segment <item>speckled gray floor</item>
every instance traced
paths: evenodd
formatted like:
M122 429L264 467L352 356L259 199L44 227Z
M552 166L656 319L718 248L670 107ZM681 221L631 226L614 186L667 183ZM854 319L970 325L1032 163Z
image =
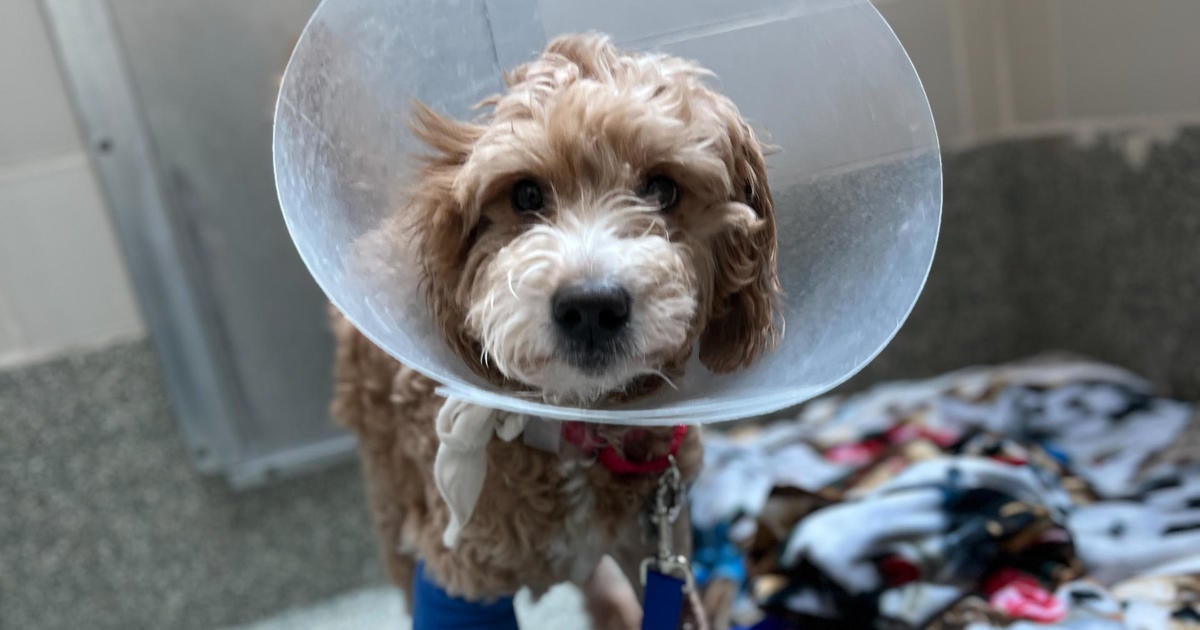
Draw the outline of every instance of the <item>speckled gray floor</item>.
M247 493L233 494L222 481L200 478L190 470L148 343L136 343L0 375L0 628L16 630L161 628L168 629L208 629L260 619L281 610L310 603L362 585L382 583L357 469L353 464Z

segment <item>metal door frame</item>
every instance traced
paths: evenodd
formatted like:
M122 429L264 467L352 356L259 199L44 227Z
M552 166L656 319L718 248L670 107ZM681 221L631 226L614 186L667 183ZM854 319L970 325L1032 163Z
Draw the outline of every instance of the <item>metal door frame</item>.
M250 413L244 393L235 378L229 343L213 305L211 288L203 275L199 253L176 209L166 202L158 161L140 108L109 4L106 0L42 0L44 14L62 66L85 143L107 203L144 318L154 342L173 407L193 466L204 474L224 473L234 487L246 487L342 459L353 450L353 438L348 435L247 459L237 440L236 423Z

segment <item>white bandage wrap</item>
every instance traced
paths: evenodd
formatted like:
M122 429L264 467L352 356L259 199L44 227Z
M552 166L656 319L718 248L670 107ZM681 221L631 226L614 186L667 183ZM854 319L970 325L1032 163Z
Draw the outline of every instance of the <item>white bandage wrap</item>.
M506 441L511 441L521 434L526 422L525 416L505 413L453 399L447 399L436 418L436 429L439 445L434 464L434 476L436 487L448 506L450 517L443 535L443 543L450 548L456 547L462 529L470 519L482 490L487 471L487 447L493 433Z

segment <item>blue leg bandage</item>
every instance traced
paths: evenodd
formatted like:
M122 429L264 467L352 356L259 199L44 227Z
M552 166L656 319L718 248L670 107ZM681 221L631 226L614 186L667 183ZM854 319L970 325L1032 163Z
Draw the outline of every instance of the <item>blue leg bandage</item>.
M450 595L426 576L423 563L418 563L414 580L412 609L413 630L519 630L513 606L513 597L506 597L488 602L473 602Z

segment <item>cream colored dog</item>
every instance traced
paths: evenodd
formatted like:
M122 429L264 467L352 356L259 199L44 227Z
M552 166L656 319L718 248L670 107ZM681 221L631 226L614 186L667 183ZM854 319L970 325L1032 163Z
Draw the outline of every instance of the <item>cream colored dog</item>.
M775 224L762 147L732 101L705 86L706 70L673 56L622 53L601 35L556 38L538 59L511 72L506 92L485 101L486 116L475 122L455 121L418 106L412 128L431 150L400 217L417 244L430 307L447 341L473 369L500 386L554 402L584 405L645 395L678 377L694 350L707 368L724 373L745 366L770 347L776 336ZM658 477L597 464L597 453L607 450L634 467L674 454L685 479L694 476L701 460L698 431L650 429L578 424L561 453L544 452L517 440L492 439L486 448L488 473L482 492L453 549L442 543L449 516L431 471L438 444L433 423L444 401L433 394L435 383L389 358L341 318L334 318L339 342L335 415L357 432L384 554L395 581L409 587L417 558L450 593L474 599L508 595L527 585L537 595L560 581L582 583L599 626L636 627L641 613L629 585L613 580L621 572L634 579L637 563L654 549L640 522Z

